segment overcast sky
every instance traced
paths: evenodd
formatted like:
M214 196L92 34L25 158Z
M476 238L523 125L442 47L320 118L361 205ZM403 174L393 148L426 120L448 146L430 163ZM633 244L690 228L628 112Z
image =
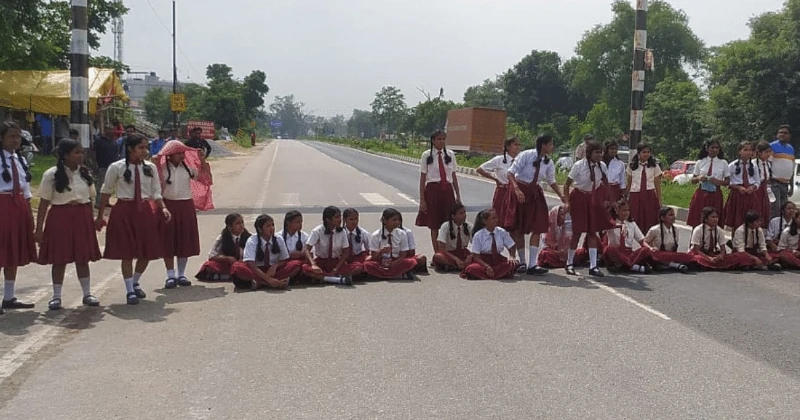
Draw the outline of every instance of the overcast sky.
M294 94L311 112L321 115L350 114L354 108L368 109L376 91L385 85L396 85L403 91L410 107L425 99L415 87L437 94L442 86L447 99L460 101L465 89L508 69L533 49L557 51L564 59L572 56L575 45L585 31L611 19L611 0L177 0L179 79L204 83L206 66L211 63L225 63L233 67L235 76L241 78L256 68L265 71L270 91L267 103L276 95ZM171 79L171 0L123 0L130 10L125 19L124 60L135 71L155 71L163 78ZM784 0L672 0L671 4L687 13L692 28L708 46L748 37L747 20L761 12L781 9ZM113 56L113 39L110 32L102 40L101 54Z

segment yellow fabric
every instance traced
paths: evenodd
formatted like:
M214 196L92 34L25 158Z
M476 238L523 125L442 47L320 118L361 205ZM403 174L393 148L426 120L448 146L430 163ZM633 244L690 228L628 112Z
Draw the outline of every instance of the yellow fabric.
M70 112L70 70L58 70L56 71L0 71L0 107L4 107L21 110L26 110L38 113L69 116ZM107 97L117 97L124 100L128 100L121 83L112 69L89 68L89 112L92 116L97 110L98 100Z

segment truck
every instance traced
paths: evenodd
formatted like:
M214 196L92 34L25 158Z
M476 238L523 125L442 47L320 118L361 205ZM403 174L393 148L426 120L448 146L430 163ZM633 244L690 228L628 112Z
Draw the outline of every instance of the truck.
M506 127L507 115L506 111L500 109L472 107L448 111L446 126L447 140L447 147L454 150L479 154L499 154L503 152L503 147L506 134Z

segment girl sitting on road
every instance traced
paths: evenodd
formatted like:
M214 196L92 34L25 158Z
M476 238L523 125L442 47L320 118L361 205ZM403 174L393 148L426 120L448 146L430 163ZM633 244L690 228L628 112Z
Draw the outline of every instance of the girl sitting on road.
M544 236L544 246L539 254L538 261L539 266L550 269L559 268L564 268L566 265L568 252L572 238L572 221L567 207L562 204L551 209L548 215L549 227L548 231ZM582 265L588 263L588 255L585 248L576 249L574 260L574 265Z
M304 249L305 245L308 240L308 234L302 230L303 224L303 216L298 210L292 210L285 214L283 225L283 229L275 234L281 237L284 241L289 251L290 259L299 261L303 264L308 263Z
M795 269L800 269L800 212L795 212L791 221L781 234L778 242L777 249L779 253L779 258L784 268Z
M689 253L695 257L694 262L703 268L709 270L722 270L733 269L741 266L748 267L752 264L752 260L749 255L727 253L725 245L725 232L719 225L719 215L714 207L706 207L702 212L701 224L693 229L690 245L691 248Z
M694 263L694 258L692 255L678 251L679 247L679 233L677 228L674 223L676 218L674 210L670 207L664 205L659 211L659 224L651 228L647 233L645 237L645 241L653 251L654 268L664 269L663 268L676 270L684 273L688 272L688 265Z
M778 252L778 243L783 232L791 223L797 211L796 205L790 201L784 201L781 206L781 215L772 219L769 223L766 235L767 246L769 251L773 253Z
M630 207L626 200L620 199L610 213L616 223L616 227L606 231L607 245L604 250L603 257L606 267L627 270L636 273L648 274L652 271L651 266L653 259L653 250L647 242L639 227L632 219ZM633 250L634 245L638 245L638 249Z
M201 281L226 281L230 280L232 265L243 258L243 249L251 234L245 229L243 217L237 213L231 213L226 216L225 221L225 227L215 240L209 253L208 260L203 264L195 277Z
M462 271L471 261L471 254L469 250L469 243L471 238L470 229L466 220L467 216L465 207L461 203L457 203L452 206L449 216L449 220L443 223L439 230L437 251L433 257L433 263L436 269L446 272L455 271Z
M498 221L496 212L492 209L487 209L482 211L477 215L473 230L474 234L471 247L472 261L461 273L461 278L488 280L496 280L506 278L513 278L517 268L516 255L516 247L514 241L506 230L496 225ZM509 253L510 259L500 253L506 249Z
M303 273L313 280L334 284L353 285L353 277L363 272L363 263L347 263L350 256L350 247L348 235L342 226L342 213L337 207L329 206L323 210L322 218L324 222L312 230L305 246L306 257L309 262L303 265Z
M749 267L743 264L739 268L755 268L764 270L768 269L773 270L781 270L781 267L770 254L767 248L765 237L761 224L761 216L756 210L750 210L745 215L744 224L735 230L732 236L732 246L734 255L741 255L743 260L748 256L750 260Z
M392 279L400 277L405 280L414 280L414 270L418 263L416 259L410 255L407 235L404 229L400 228L402 221L400 212L392 208L388 208L383 211L381 221L382 227L371 235L370 242L371 258L365 262L364 269L370 276L380 279Z
M233 263L231 272L233 284L238 288L255 290L264 287L282 289L288 287L289 280L301 272L302 264L299 260L290 260L288 250L285 243L281 237L275 234L275 226L273 218L265 214L258 216L254 224L255 232L246 242L243 255L243 261Z
M363 264L370 257L369 243L370 233L359 226L359 212L354 208L348 208L343 211L342 215L346 236L347 234L350 250L350 255L347 262L351 264Z

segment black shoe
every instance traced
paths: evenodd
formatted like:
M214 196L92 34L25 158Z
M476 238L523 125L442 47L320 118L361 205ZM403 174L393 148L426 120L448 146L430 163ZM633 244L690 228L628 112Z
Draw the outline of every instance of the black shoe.
M542 275L546 274L550 271L537 265L536 265L532 267L531 267L526 270L526 274L531 275Z
M177 279L173 278L169 278L165 281L165 285L164 288L167 289L173 289L177 287Z
M99 300L94 296L90 294L85 296L84 297L82 301L83 305L91 307L96 307L100 305Z
M62 302L60 298L54 298L49 301L48 306L49 310L54 310L52 311L61 310L62 308Z
M605 277L604 273L597 267L595 267L589 269L589 273L591 276L598 277L600 278Z
M192 285L192 282L185 277L186 276L182 276L177 279L177 281L178 285L182 287L187 287Z
M680 272L681 273L685 274L689 272L689 267L685 265L681 264L676 270Z
M528 267L527 264L519 264L521 265L517 268L516 273L521 274L525 273L528 271Z
M771 271L780 271L782 270L782 266L778 263L773 263L769 265L768 268Z
M567 265L565 268L566 274L569 275L573 275L571 276L577 275L577 272L575 270L573 265Z
M413 271L409 271L404 274L403 277L404 280L414 280L415 278L414 272Z
M353 286L353 280L352 276L341 276L340 279L340 284L342 285Z
M26 303L20 302L16 297L9 300L2 300L2 309L31 309L35 307L35 304L31 303Z
M139 299L143 299L147 296L145 292L143 291L138 283L137 283L135 284L134 285L134 292Z
M138 305L139 303L139 298L136 292L131 292L126 295L127 304L130 305Z

